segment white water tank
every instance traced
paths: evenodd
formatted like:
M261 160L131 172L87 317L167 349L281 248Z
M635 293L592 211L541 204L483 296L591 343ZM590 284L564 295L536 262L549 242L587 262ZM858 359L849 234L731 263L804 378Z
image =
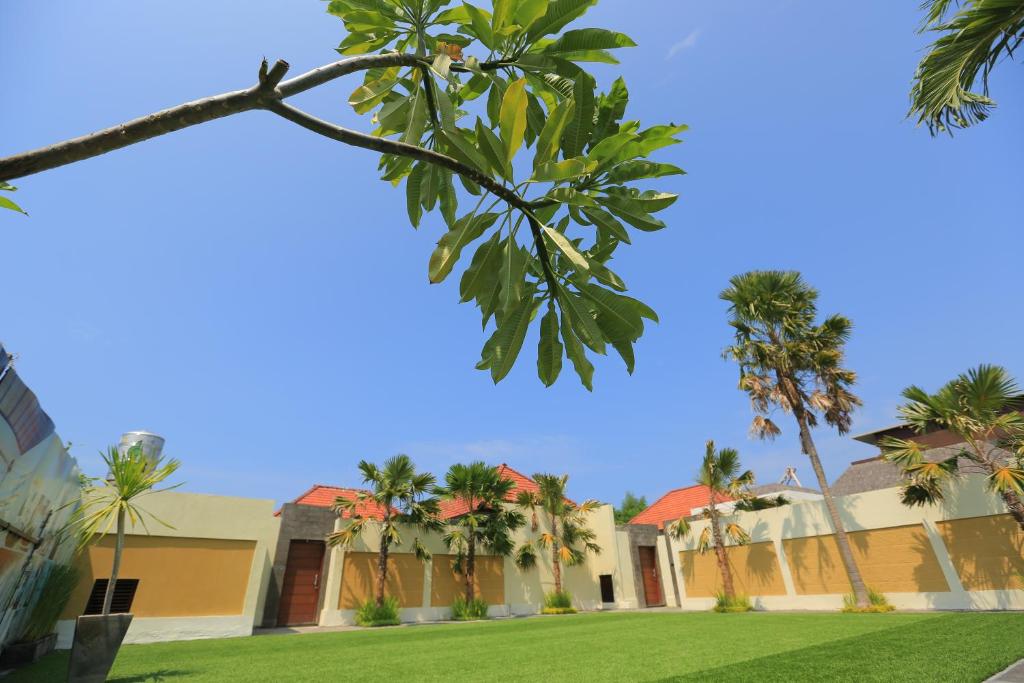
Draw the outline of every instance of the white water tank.
M122 435L118 448L118 452L122 455L126 453L128 449L137 444L141 444L143 454L150 463L154 464L160 459L165 442L163 437L147 431L140 430L127 432Z

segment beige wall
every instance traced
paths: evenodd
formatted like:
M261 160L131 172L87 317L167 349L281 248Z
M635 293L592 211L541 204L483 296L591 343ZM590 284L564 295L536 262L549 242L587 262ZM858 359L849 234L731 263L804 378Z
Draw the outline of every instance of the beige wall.
M1024 537L1008 517L1000 499L986 490L983 476L972 475L952 485L943 504L912 509L901 504L897 487L835 498L857 562L867 586L885 594L898 609L1024 609ZM742 548L730 548L729 553L742 590L752 597L756 607L767 609L833 609L842 605L842 596L852 591L841 562L823 501L798 501L791 505L762 511L736 513L728 517L750 532L754 544L745 556ZM707 524L705 520L694 521L690 538L684 540L668 539L673 555L680 558L676 573L683 608L708 609L719 582L713 553L700 557L695 553L696 539ZM765 549L758 568L749 563L753 548Z
M128 524L120 577L140 579L132 609L135 616L125 642L146 642L187 638L250 634L262 611L279 527L273 501L166 491L143 496L137 503L147 514L146 524ZM108 535L94 543L76 560L84 570L82 579L59 627L60 643L66 645L73 630L73 617L82 612L95 578L109 578L114 535ZM166 521L169 527L154 519Z
M456 597L463 597L465 593L465 576L454 570L456 555L434 555L431 562L432 568L430 598L430 606L450 606ZM489 556L477 555L475 559L474 584L474 595L490 604L505 604L505 596L504 558Z

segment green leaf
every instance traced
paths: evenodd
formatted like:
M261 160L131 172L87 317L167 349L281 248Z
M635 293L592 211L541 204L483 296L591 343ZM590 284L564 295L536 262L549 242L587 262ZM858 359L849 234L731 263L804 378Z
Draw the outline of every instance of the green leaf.
M613 83L608 93L603 93L598 97L597 106L597 121L592 141L599 141L619 131L619 123L624 115L628 100L628 91L624 81L620 76Z
M517 0L493 0L492 4L493 8L492 29L496 33L508 25L512 23L514 13L516 8Z
M454 223L457 210L457 198L454 186L451 172L445 171L439 171L440 180L438 194L440 205L440 211L447 225L451 225Z
M619 184L635 180L685 174L683 170L676 166L670 164L653 162L645 160L632 160L619 163L609 171L608 178L611 183Z
M534 168L546 163L555 159L557 155L563 130L573 110L573 103L572 99L566 99L557 106L549 115L539 136L535 151Z
M484 157L470 141L466 139L465 134L457 128L443 133L439 132L437 137L446 142L448 152L462 162L475 168L485 174L490 175L490 166Z
M600 162L600 167L604 168L620 160L620 153L632 142L636 139L636 135L629 132L621 132L605 138L596 144L592 146L588 153L588 157Z
M8 198L0 195L0 208L6 209L21 213L27 216L28 214L17 204ZM0 181L0 191L13 192L17 190L17 188L4 181Z
M566 354L572 363L579 378L588 391L593 391L592 382L594 368L587 358L585 350L575 335L570 321L563 308L561 327L561 332Z
M573 331L588 348L602 355L606 352L603 334L596 321L588 308L579 297L560 284L557 294L558 301L564 316L568 318ZM568 340L565 346L569 347ZM563 329L565 324L563 320Z
M635 201L616 195L610 195L606 197L597 197L597 200L616 216L637 228L646 231L656 231L665 227L665 223L645 212Z
M627 244L631 243L628 232L623 225L611 215L602 209L584 207L582 210L583 214L594 223Z
M443 281L458 260L464 247L479 237L483 232L495 222L499 215L495 213L487 213L476 215L470 214L458 220L452 228L442 236L430 258L428 266L428 278L431 283L437 283Z
M573 97L574 105L572 115L566 125L562 137L562 148L566 158L576 157L581 155L592 133L594 124L593 116L595 107L594 94L594 80L587 74L581 74L575 83L573 90Z
M491 238L481 244L474 255L470 265L464 273L460 282L460 293L462 302L467 302L482 295L488 295L494 292L498 283L502 252L501 231L496 231Z
M544 52L550 54L569 53L574 52L635 47L636 43L625 34L600 28L587 28L567 31L555 41L544 48Z
M505 158L510 162L523 143L526 126L527 97L525 91L526 79L522 78L509 83L502 100L499 118L499 125L500 135L505 148Z
M643 334L643 323L640 316L633 305L623 297L601 287L592 284L588 284L581 288L582 293L594 304L597 315L597 323L606 339L612 342L621 341L635 341Z
M595 4L597 0L553 0L548 6L547 10L543 17L537 20L529 30L527 34L530 43L534 42L537 38L547 35L552 35L556 33L569 23L585 13L589 7Z
M621 278L604 264L594 259L588 259L589 271L594 278L618 291L625 291L626 287Z
M577 250L575 246L560 232L545 225L542 229L544 234L567 259L578 272L589 272L589 264L585 256Z
M434 23L441 24L450 24L454 23L463 24L471 24L470 14L466 6L464 6L452 8L439 13L433 20Z
M625 363L627 371L630 375L633 374L635 366L635 357L632 343L628 341L616 341L611 343Z
M545 15L548 9L548 0L520 0L514 14L514 20L523 30L528 29L539 19Z
M547 194L548 197L559 203L582 207L597 207L598 205L596 201L588 195L568 187L560 187L551 189Z
M541 320L540 333L540 338L538 346L538 375L545 386L551 386L556 380L561 371L563 351L563 346L558 337L559 333L558 319L553 302L549 300L548 310Z
M412 170L407 177L406 184L407 209L410 221L414 228L418 227L422 214L421 198L420 196L424 171L424 164L421 162L414 165Z
M610 187L606 189L608 195L618 197L630 202L642 211L649 213L655 213L673 205L678 198L678 194L650 190L642 192L634 188L622 188Z
M398 82L396 77L398 69L387 69L386 75L379 79L360 86L350 96L348 102L356 113L362 114L371 110L391 91Z
M489 366L492 378L495 384L505 377L513 366L520 351L530 323L538 304L531 296L527 296L512 310L504 316L499 326L492 337L494 341L492 348Z
M411 96L412 102L408 125L402 138L402 141L416 146L420 145L422 135L426 127L427 117L425 98L421 90L417 89L415 94Z
M552 161L542 164L536 169L531 177L534 182L557 182L579 177L593 172L597 167L597 162L578 157L556 162Z
M500 296L500 310L508 311L519 302L522 297L524 288L524 280L530 257L529 253L516 243L513 238L506 242L504 253L501 260L500 281L501 285Z
M478 117L476 123L476 138L478 148L493 168L503 177L507 180L512 180L512 172L511 165L504 155L504 149L501 142L493 132L483 124L482 120Z
M470 26L473 32L483 45L491 49L495 49L496 45L491 27L491 15L486 11L464 2L463 6L468 14L470 19Z

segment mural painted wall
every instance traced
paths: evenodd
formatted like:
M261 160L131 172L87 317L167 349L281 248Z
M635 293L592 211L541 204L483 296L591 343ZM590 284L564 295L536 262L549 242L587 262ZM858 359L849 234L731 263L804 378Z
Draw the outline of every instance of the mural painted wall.
M23 620L37 599L42 584L53 565L69 562L74 546L61 532L71 514L80 490L80 470L55 432L52 420L42 409L36 396L26 385L16 371L6 350L0 345L0 644L18 638Z

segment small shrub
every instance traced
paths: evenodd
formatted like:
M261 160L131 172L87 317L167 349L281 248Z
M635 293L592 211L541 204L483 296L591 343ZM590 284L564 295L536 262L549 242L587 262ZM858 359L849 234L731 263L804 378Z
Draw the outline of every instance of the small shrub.
M544 603L542 614L573 614L577 611L573 606L571 593L564 591L559 592L555 591L545 594Z
M20 640L28 642L44 637L53 632L57 621L78 582L79 572L71 565L57 565L52 567L44 583L38 599L34 606L24 627Z
M372 627L398 625L400 622L398 614L398 601L396 597L386 597L383 604L379 608L373 599L367 601L357 611L355 620L358 625L366 627Z
M856 596L852 593L848 594L844 596L844 606L841 612L852 613L881 613L890 612L895 609L887 600L884 595L869 588L868 590L870 606L862 608L857 606Z
M723 613L727 613L748 612L754 609L748 597L744 595L737 595L731 598L723 592L717 592L715 595L715 604L712 611Z
M461 596L456 598L452 605L452 619L462 621L488 619L488 604L480 598L476 598L467 603L464 597Z

